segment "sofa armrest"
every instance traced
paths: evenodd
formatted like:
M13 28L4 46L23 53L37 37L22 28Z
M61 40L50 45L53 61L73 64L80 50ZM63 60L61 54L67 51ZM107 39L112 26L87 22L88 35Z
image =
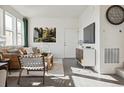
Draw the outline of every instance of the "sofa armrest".
M53 55L51 54L47 56L46 55L45 59L48 65L48 69L50 70L53 66Z
M16 69L14 70L20 69L20 66L18 58L19 54L17 53L5 53L3 54L4 58L9 58L10 60L10 64L9 69Z

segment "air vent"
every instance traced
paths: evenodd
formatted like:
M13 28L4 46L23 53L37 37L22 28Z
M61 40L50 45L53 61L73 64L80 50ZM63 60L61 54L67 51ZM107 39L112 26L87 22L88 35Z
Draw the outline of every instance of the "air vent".
M105 56L104 59L105 57L104 63L108 63L112 64L115 63L119 63L119 48L105 48L105 52L104 50L105 54L104 52Z

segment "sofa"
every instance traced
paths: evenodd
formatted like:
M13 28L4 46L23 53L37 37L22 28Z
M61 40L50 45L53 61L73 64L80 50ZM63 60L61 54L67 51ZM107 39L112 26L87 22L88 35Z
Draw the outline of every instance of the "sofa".
M10 60L10 64L9 69L12 70L16 70L20 69L20 64L18 58L19 55L26 55L30 53L39 54L39 53L42 54L43 53L44 55L44 53L40 51L41 50L36 47L22 47L14 48L16 47L12 48L4 48L3 50L3 54L4 58L9 58ZM46 53L48 54L43 56L45 56L45 62L49 63L48 64L48 68L49 70L52 69L53 65L53 54L51 53Z
M3 54L4 58L9 58L10 59L9 66L10 71L11 70L15 70L20 69L20 65L18 59L18 55L20 54L16 53L5 53Z

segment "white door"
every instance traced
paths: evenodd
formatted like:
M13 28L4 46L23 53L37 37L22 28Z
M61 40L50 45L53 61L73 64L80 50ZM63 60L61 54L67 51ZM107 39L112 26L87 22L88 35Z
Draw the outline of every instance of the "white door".
M78 31L75 29L65 29L65 33L64 42L64 57L67 58L75 58L75 50L78 45Z

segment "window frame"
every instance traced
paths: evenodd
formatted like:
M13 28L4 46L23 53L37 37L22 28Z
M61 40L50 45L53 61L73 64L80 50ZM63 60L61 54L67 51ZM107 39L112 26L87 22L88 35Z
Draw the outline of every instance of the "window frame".
M8 45L11 46L15 45L14 44L14 19L15 17L8 12L6 10L4 14L4 18L5 22L4 20L5 28L5 32L4 33L6 37L6 31L11 32L12 32L12 45ZM6 26L6 15L11 17L12 19L12 30L7 29ZM7 46L8 46L6 43L4 44Z
M24 46L23 40L24 42L24 34L23 25L23 21L17 18L16 21L16 30L17 28L16 32L17 34L16 35L17 43L16 41L17 45L17 46L20 46L20 45L19 45L18 44L18 34L21 35L21 43L21 47L23 44ZM18 27L17 29L18 25L18 22L22 23L21 24L21 32L18 32Z
M6 32L12 32L12 45L7 45L5 42L5 46L13 46L14 42L13 36L14 34L14 32L9 30L5 30L5 38L6 36Z
M7 45L5 42L5 46L24 46L24 34L23 21L19 18L18 18L7 11L4 11L4 34L6 37L6 31L12 32L12 45ZM6 18L5 17L6 15L12 17L12 30L7 29L6 26ZM22 35L21 36L21 43L22 44L18 45L18 34ZM18 26L17 22L20 22L21 24L21 32L18 32Z

